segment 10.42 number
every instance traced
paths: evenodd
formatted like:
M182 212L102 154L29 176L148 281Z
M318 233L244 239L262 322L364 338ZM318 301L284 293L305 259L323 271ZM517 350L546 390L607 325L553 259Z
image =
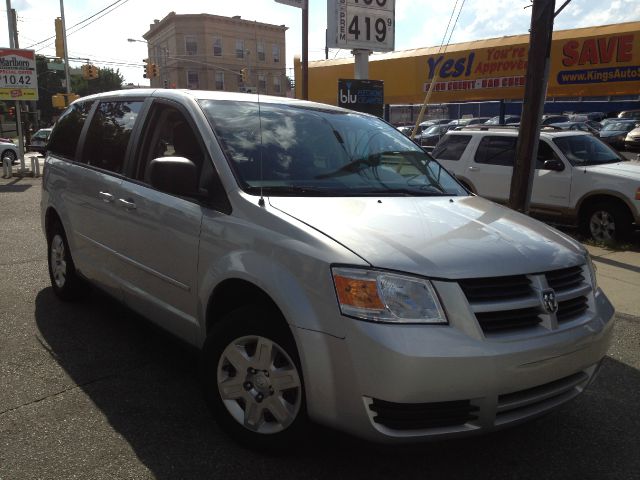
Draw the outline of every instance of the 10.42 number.
M13 85L31 85L31 77L29 76L17 75L19 76L13 75L8 75L0 75L0 79L6 84Z

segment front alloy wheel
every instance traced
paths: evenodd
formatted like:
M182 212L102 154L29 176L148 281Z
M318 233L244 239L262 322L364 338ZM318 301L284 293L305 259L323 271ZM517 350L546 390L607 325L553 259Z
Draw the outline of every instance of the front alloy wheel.
M249 430L261 434L270 434L283 431L293 423L299 413L302 396L300 379L296 366L285 350L275 342L265 337L252 335L238 338L231 342L223 351L218 364L217 375L217 384L219 393L225 407L235 420Z
M616 237L616 224L614 216L608 210L595 210L592 214L589 221L589 230L594 240L604 242L613 241Z

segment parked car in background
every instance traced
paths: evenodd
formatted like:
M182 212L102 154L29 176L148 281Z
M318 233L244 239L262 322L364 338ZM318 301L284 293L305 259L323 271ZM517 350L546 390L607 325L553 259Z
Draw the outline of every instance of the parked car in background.
M587 112L585 113L577 113L569 115L570 121L576 121L581 122L592 121L599 122L606 118L607 115L603 112Z
M512 115L505 115L504 120L504 124L512 124L519 123L520 121L520 116ZM495 116L484 122L488 125L499 125L500 123L500 116Z
M640 120L640 109L635 109L633 110L621 111L618 115L619 120L620 119L629 119Z
M397 129L399 131L405 135L405 136L409 137L412 131L413 131L413 127L411 126L398 126Z
M469 118L461 118L463 119L459 119L451 120L447 125L451 127L451 128L460 127L468 125L471 119Z
M542 118L541 125L547 125L557 123L569 122L570 120L569 116L565 115L543 115Z
M633 151L640 149L640 127L636 127L627 134L624 141L624 145L626 150Z
M470 119L467 123L467 126L474 125L484 124L493 117L475 117Z
M420 136L416 136L416 141L423 147L435 147L444 134L454 126L446 125L434 125L430 127L426 130L421 133Z
M194 90L138 89L85 96L74 102L59 118L48 143L40 206L52 292L63 301L86 298L87 282L107 291L134 310L201 351L200 371L206 402L221 429L244 444L288 454L305 439L314 437L313 422L332 427L368 440L393 443L476 435L533 419L580 395L596 376L612 340L615 310L597 284L591 257L581 243L529 217L469 193L441 165L394 128L376 117L332 106L280 97ZM578 404L561 412L578 422L600 422ZM124 406L119 414L137 423L138 410ZM190 428L172 417L172 428ZM122 391L117 382L105 395ZM185 402L177 410L199 407Z
M558 128L564 130L579 131L583 131L598 136L599 134L599 129L593 128L590 124L586 122L574 121L567 121L569 122L554 123L547 126Z
M599 135L601 140L618 149L623 149L625 146L625 140L627 135L631 130L635 129L639 122L638 120L619 119L618 121L608 123L600 130Z
M44 128L37 130L31 138L31 142L27 149L40 153L45 153L46 146L51 132L53 128Z
M0 139L0 164L4 161L5 158L9 158L12 164L17 162L18 156L18 146L10 139Z
M559 224L577 225L587 234L599 241L626 240L635 226L640 225L640 165L627 160L620 154L592 135L577 131L561 131L544 127L540 134L531 201L531 213L543 219ZM518 133L515 129L497 128L483 130L469 129L447 132L432 154L471 191L504 204L508 201Z

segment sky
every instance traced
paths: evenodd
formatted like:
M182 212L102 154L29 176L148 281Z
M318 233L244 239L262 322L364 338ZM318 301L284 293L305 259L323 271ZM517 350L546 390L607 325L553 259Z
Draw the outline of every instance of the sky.
M127 38L140 39L154 19L160 20L173 10L176 14L205 13L227 16L240 15L242 19L287 26L286 39L286 60L288 69L293 67L293 57L301 55L301 9L267 0L190 0L183 2L162 0L64 0L64 7L68 38L69 57L87 59L97 66L118 69L127 83L149 85L143 77L142 59L148 57L147 46L141 42L128 42ZM441 45L448 22L455 7L454 21L462 5L457 23L450 39L452 43L526 33L530 25L530 0L396 0L395 9L396 28L395 35L395 51ZM555 19L554 30L593 26L640 20L640 0L573 0ZM37 43L54 35L54 18L60 15L60 0L11 0L11 7L17 10L20 48L34 48L38 54L55 55L53 40ZM325 59L325 31L327 23L326 0L309 0L309 60ZM0 6L5 28L0 28L0 47L9 47L5 0ZM348 50L329 49L329 58L339 58L352 56ZM75 28L71 27L113 4L110 8ZM70 60L70 66L76 67L85 62ZM565 0L556 0L557 9Z

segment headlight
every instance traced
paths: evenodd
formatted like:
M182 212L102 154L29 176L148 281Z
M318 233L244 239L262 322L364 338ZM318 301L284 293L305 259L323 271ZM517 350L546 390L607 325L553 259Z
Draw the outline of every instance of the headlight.
M379 322L404 323L446 324L447 320L433 287L428 280L388 272L365 269L336 267L332 271L336 293L342 314L360 319Z
M592 286L594 293L596 292L598 287L597 283L596 272L596 267L592 260L592 259L589 253L587 253L586 256L586 261L591 279Z

